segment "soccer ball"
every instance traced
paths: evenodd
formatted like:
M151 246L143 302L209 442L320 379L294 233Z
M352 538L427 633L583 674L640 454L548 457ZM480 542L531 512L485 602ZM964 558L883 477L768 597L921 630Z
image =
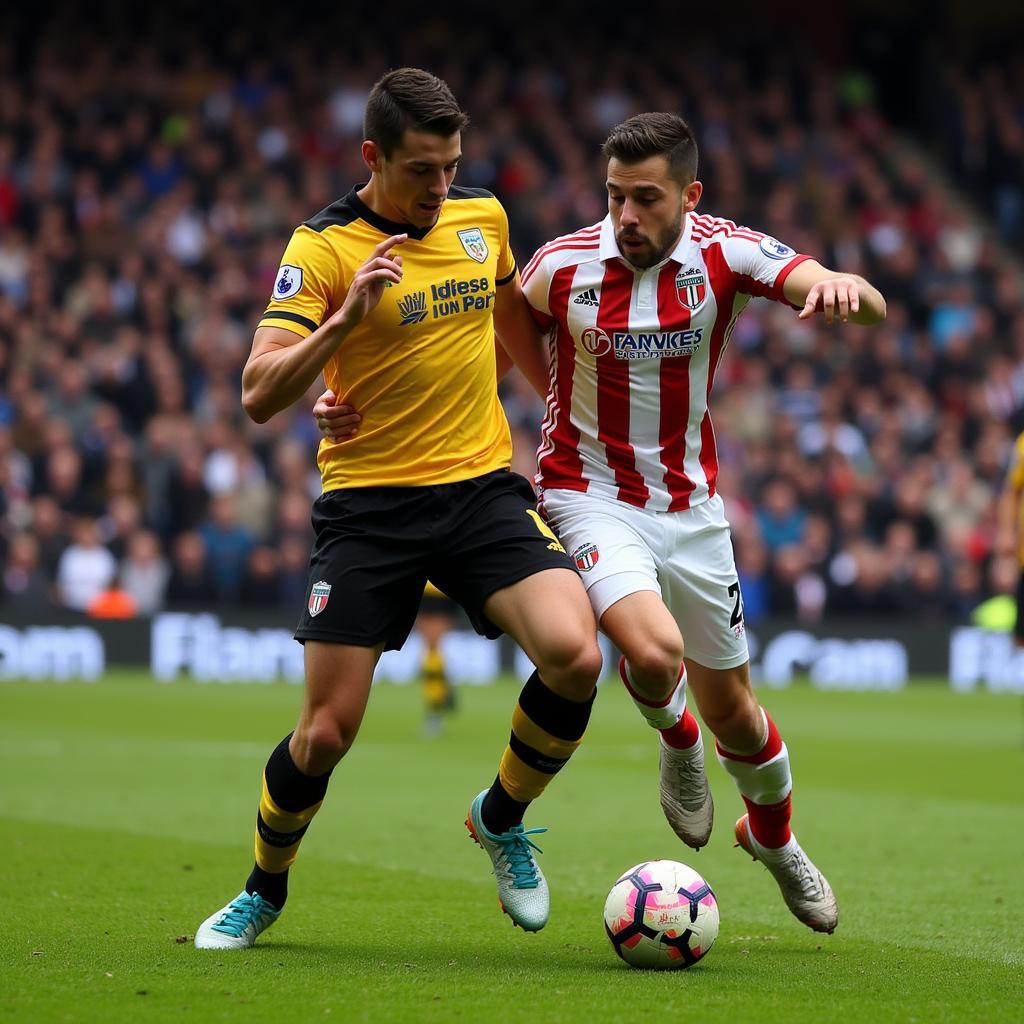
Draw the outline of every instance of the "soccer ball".
M631 868L618 879L609 893L604 910L605 930L617 954L632 967L669 969L690 967L705 956L715 941L719 928L719 911L715 895L702 876L686 865L668 860L656 860L641 863Z

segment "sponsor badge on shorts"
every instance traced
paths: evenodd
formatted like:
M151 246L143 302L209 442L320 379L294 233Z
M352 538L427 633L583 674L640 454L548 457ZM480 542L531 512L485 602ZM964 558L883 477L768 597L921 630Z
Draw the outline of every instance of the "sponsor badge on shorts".
M273 291L273 299L278 300L285 300L291 298L301 290L303 277L302 269L293 265L284 264L280 267Z
M578 569L584 572L588 571L594 567L599 560L599 551L597 545L591 543L582 545L574 550L572 554L573 559Z
M318 581L312 587L308 603L308 610L311 617L315 617L324 610L328 602L332 586L325 581Z
M489 254L487 243L480 228L460 229L457 233L464 249L469 256L477 262L483 264L486 260Z

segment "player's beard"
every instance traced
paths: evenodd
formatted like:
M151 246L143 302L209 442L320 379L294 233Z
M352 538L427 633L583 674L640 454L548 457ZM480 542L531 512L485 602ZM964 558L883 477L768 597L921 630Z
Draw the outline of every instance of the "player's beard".
M624 255L629 263L639 269L647 269L661 263L675 247L682 233L682 209L681 204L676 214L656 236L652 242L643 236L631 235L621 231L617 233L616 239L622 252L622 238L640 238L648 242L646 249L633 254Z

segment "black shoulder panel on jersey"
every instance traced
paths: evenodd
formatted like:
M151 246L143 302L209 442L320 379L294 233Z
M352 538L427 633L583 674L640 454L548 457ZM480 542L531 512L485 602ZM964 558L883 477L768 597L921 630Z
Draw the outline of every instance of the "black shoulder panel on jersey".
M352 202L354 190L325 208L304 223L308 227L320 233L331 225L344 226L357 219L361 215Z
M495 198L492 192L479 188L465 188L453 186L449 189L447 197L450 200L481 198Z

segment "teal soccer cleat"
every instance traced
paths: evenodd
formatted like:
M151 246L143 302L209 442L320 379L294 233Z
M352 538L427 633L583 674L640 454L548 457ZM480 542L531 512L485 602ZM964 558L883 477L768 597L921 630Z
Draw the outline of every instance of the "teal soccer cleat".
M239 949L251 947L259 935L277 920L281 913L258 894L249 894L243 891L240 895L201 924L195 936L195 947L201 949Z
M527 830L520 824L497 836L487 830L482 821L481 810L487 790L479 794L472 802L466 824L472 838L491 858L497 883L499 901L503 910L512 920L513 924L529 932L539 931L547 923L550 903L547 883L531 851L543 852L529 837L546 832L545 827Z

